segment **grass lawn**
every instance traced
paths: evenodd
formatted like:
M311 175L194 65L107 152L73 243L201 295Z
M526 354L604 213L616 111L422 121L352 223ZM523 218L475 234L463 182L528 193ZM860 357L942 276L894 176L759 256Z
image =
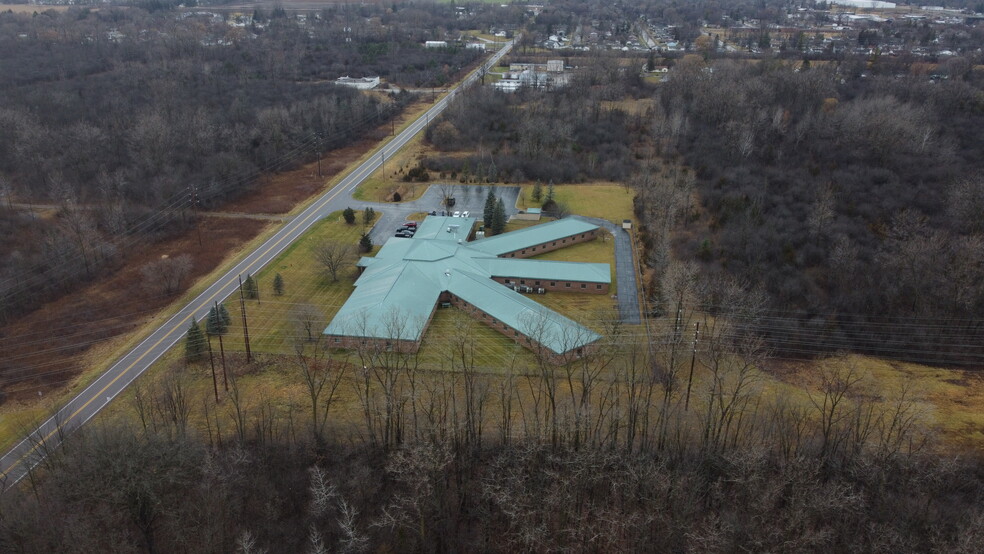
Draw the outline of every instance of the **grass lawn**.
M633 191L625 186L608 182L600 182L588 184L573 184L555 185L555 200L559 203L566 205L570 213L580 215L605 219L614 223L621 223L623 219L634 219L632 202L634 197ZM539 207L539 203L532 202L532 195L533 185L524 185L517 201L517 207L524 210L530 207ZM547 195L547 184L542 184L543 195Z
M299 328L296 313L307 310L312 336L318 336L352 291L355 271L352 263L358 259L356 247L362 232L362 224L346 225L339 212L335 212L315 225L255 277L261 294L259 300L246 300L251 349L255 352L292 353L295 336L307 335L307 329ZM351 263L339 272L339 280L333 283L314 257L314 248L327 241L349 245L352 249ZM241 313L238 298L234 296L226 303L233 321L225 340L226 350L245 351L243 338ZM284 294L278 297L273 293L272 282L278 272L284 281Z

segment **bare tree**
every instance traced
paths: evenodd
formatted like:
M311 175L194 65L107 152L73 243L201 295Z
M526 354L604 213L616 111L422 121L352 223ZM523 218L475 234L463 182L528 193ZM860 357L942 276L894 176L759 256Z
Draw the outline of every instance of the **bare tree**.
M314 305L307 303L302 303L291 308L289 318L293 325L295 334L294 339L295 346L300 339L309 342L313 341L320 335L321 331L326 325L324 314Z
M316 259L324 268L327 274L333 282L338 282L338 272L353 260L354 253L354 249L352 245L332 241L328 241L318 245L314 249L314 255Z
M332 359L328 350L321 341L316 341L309 349L307 341L295 341L294 345L296 357L295 361L301 372L310 402L311 412L312 435L317 445L321 445L324 440L324 431L337 390L345 374L344 369L348 364L343 361L337 361Z
M192 258L187 254L182 254L175 257L164 255L159 259L144 265L141 269L141 274L144 280L143 284L145 289L153 293L167 296L175 293L180 290L185 278L190 274L192 266Z

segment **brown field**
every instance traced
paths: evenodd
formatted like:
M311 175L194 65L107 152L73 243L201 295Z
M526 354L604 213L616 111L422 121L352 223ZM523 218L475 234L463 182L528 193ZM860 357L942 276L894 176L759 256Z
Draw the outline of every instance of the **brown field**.
M0 409L0 447L6 447L13 436L54 405L59 405L75 390L97 376L109 360L118 356L137 331L148 324L201 278L214 271L252 240L277 223L249 217L258 214L284 214L322 190L343 170L376 146L378 138L388 135L393 127L387 123L356 144L330 153L322 159L322 178L318 178L317 162L262 179L253 191L217 210L215 214L233 217L202 217L199 230L205 239L205 249L199 246L198 230L193 229L179 236L153 244L143 243L128 250L123 265L107 275L0 328L0 368L11 372L12 377L3 390L6 397ZM155 297L144 290L139 268L162 255L175 255L188 252L193 258L192 274L185 280L184 290L169 298ZM406 115L396 121L397 128L406 122ZM411 115L418 107L411 105L406 113Z
M48 6L28 4L0 4L0 13L4 12L23 13L29 14L34 12L41 13L49 10L60 11L65 11L72 7L63 5L53 6Z

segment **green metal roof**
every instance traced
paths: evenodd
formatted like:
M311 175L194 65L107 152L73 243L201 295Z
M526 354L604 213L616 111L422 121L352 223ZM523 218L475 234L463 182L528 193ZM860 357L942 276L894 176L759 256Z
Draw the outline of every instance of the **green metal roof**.
M472 217L430 216L424 219L419 225L413 239L435 239L443 241L467 241L471 230L477 219Z
M475 247L490 240L458 243L458 238L446 238L449 219L470 230L469 218L452 218L438 217L433 224L426 218L414 238L390 238L374 258L362 258L358 264L364 271L355 284L356 289L325 329L324 334L396 340L419 340L441 293L448 291L477 307L498 321L523 333L558 354L586 345L600 338L598 334L514 291L491 280L492 276L553 280L567 280L610 283L610 264L565 262L501 258ZM597 228L579 221L580 226L553 226L565 236ZM535 235L527 233L527 237L550 237L550 233ZM438 238L421 237L421 232Z
M534 279L552 281L578 281L611 284L610 264L604 263L589 263L506 258L494 258L484 261L491 275L502 277L513 277L523 279Z
M574 235L594 230L599 226L573 218L566 218L546 223L540 224L480 240L474 242L473 247L484 252L497 256L555 240L559 240Z

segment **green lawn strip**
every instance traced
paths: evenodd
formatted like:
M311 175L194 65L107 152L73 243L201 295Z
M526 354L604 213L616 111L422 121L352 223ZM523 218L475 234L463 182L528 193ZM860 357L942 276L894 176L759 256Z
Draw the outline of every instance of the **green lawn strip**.
M590 217L597 217L616 223L621 223L623 219L633 219L633 202L634 194L632 190L623 186L615 184L569 184L567 185L555 185L554 190L555 201L566 206L570 213ZM517 208L523 210L540 207L542 202L533 202L532 197L533 185L524 185L517 201ZM546 197L548 189L548 184L542 184L542 196Z
M315 258L314 249L325 240L351 245L353 251L352 264L360 256L355 250L363 229L361 224L346 225L337 211L316 224L256 276L260 292L259 300L246 300L247 323L252 351L292 354L295 338L307 332L298 326L297 310L311 309L316 314L311 329L312 336L316 338L352 292L355 273L351 263L339 272L338 282L332 282ZM226 340L226 348L235 351L245 351L239 298L235 295L227 304L232 320ZM273 293L272 282L278 272L284 281L284 294L278 297Z

